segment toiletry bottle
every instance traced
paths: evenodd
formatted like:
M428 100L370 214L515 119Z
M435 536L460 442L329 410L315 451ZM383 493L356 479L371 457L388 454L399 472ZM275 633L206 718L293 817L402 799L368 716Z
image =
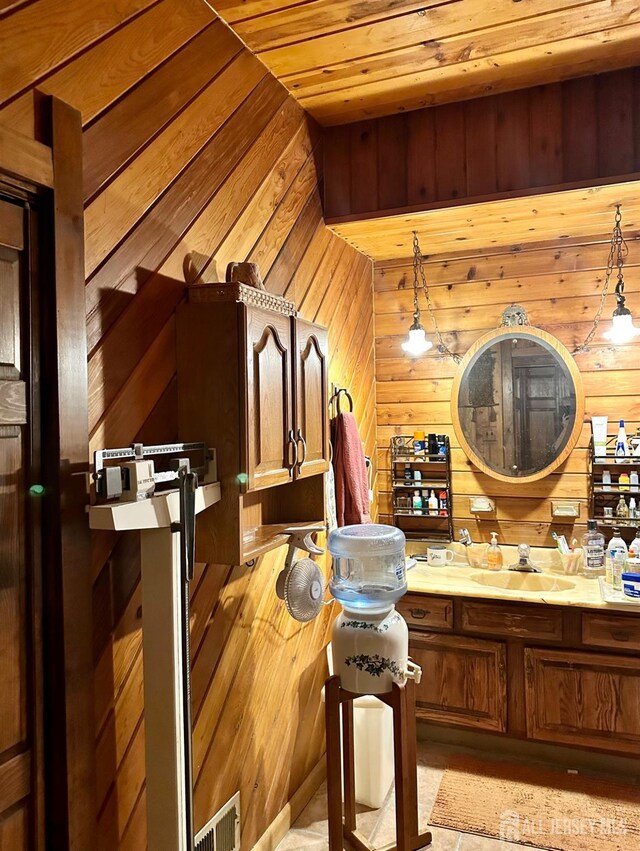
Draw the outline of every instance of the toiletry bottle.
M613 530L613 535L608 544L605 557L606 582L611 585L613 581L613 559L615 554L618 550L622 550L626 556L628 551L626 543L620 535L620 528L614 525Z
M616 590L622 590L622 582L621 578L626 569L627 553L621 550L616 550L613 560L612 575L612 587Z
M405 483L409 483L411 482L413 478L411 466L409 463L405 463L404 475Z
M421 494L419 490L415 490L414 493L412 502L414 514L422 514L422 499Z
M447 451L446 448L446 435L437 435L438 449L438 454L441 456L445 456Z
M448 496L446 490L440 490L438 494L439 510L439 515L447 517L448 512Z
M629 454L628 442L626 435L624 420L619 420L619 429L615 447L616 463L625 463Z
M629 509L626 503L624 496L620 495L620 498L615 510L615 514L617 518L623 519L627 519L629 516Z
M636 531L636 535L634 539L631 543L629 547L629 558L640 559L640 527Z
M421 483L422 479L422 474L420 470L415 470L414 473L414 479L416 483Z
M414 455L424 455L425 451L425 431L415 431L413 438L413 447Z
M628 511L629 513L629 519L635 519L638 515L638 509L636 503L636 499L632 496L629 501Z
M596 520L588 520L587 530L582 539L582 545L584 553L584 575L588 577L593 577L604 575L605 571L605 551L604 547L605 539L603 534L598 531Z
M433 516L437 516L438 512L438 500L434 490L431 490L428 501L429 515Z
M620 490L629 490L630 484L630 477L628 473L625 472L620 474L618 482L618 486Z
M608 470L604 470L602 473L602 491L611 491L611 472Z
M501 569L503 564L503 557L502 552L497 540L497 532L491 532L491 542L488 547L486 555L487 567L490 570L496 571Z
M436 434L432 433L428 433L428 451L429 455L434 456L438 455L438 443Z
M637 471L632 471L629 476L630 484L630 489L633 491L639 491L640 479L639 475Z

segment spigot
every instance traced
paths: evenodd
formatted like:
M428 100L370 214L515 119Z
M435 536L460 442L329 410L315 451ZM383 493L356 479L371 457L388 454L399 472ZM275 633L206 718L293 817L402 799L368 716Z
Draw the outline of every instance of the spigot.
M472 545L472 541L468 528L460 528L458 533L460 542L463 546L468 547Z
M518 554L519 558L517 563L512 564L508 569L512 571L542 573L541 569L535 566L530 559L530 546L524 543L519 545L518 546Z

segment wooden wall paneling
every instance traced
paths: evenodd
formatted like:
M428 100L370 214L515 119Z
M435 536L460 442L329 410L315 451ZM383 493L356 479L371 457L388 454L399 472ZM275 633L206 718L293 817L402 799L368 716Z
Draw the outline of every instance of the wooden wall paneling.
M351 150L350 146L351 132L348 127L339 127L328 130L324 137L324 172L325 176L324 187L324 194L325 210L331 210L334 215L338 216L348 214L352 209L350 188L351 184Z
M350 196L352 206L359 210L367 211L377 209L379 204L378 197L378 122L371 121L357 123L350 126L350 141L349 154L351 166L350 171ZM383 144L386 143L383 130Z
M435 120L436 112L432 110L411 111L406 117L407 127L407 201L409 205L432 201L437 198L436 177L436 129ZM370 180L370 174L365 179ZM468 168L469 161L467 156Z
M181 240L256 137L260 135L271 117L284 100L285 92L267 76L255 89L253 97L249 97L234 113L198 156L171 186L171 191L163 193L154 206L152 215L144 217L102 267L87 281L88 344L91 351L116 318L154 271L175 251L180 259L170 267L177 270L191 252L189 243L183 245ZM166 223L160 230L155 224L158 219ZM198 250L194 259L189 262L198 263ZM245 130L250 116L249 131Z
M506 192L530 185L529 156L530 122L528 93L512 92L497 95L496 134L497 158L497 191Z
M563 154L570 156L569 150L563 152L562 143L562 87L558 84L532 88L529 93L529 158L530 162L529 182L535 186L556 185L563 182Z
M13 14L3 19L3 35L12 46L12 50L4 53L0 73L0 99L5 100L35 84L47 73L70 58L76 52L82 50L138 13L153 4L154 0L129 0L116 4L107 0L98 0L94 2L78 2L70 7L64 3L65 16L61 16L62 6L59 0L44 0L37 4L30 4L22 9L16 9ZM46 37L34 38L34 33L47 33ZM74 33L74 39L64 38L69 31Z
M633 93L634 83L634 73L632 69L628 69L601 76L596 80L596 100L599 118L596 129L597 135L598 167L600 174L607 175L623 174L632 171L635 165L633 132L634 128L634 97Z
M496 162L497 151L496 138L497 107L495 98L484 98L467 101L464 106L465 123L467 195L472 197L485 195L494 192L497 185ZM437 110L423 110L421 114L430 113L437 114Z
M542 481L539 488L499 483L475 471L460 449L450 424L449 387L458 366L434 352L416 360L404 357L400 349L402 321L411 315L411 260L376 265L374 307L376 319L377 430L380 516L390 522L391 502L389 440L393 434L410 432L415 428L451 434L455 527L468 526L475 540L488 541L490 531L497 530L503 542L516 543L525 540L552 547L551 530L580 538L588 515L588 449L591 415L607 413L612 422L623 415L632 433L640 416L635 390L639 375L638 343L612 349L602 337L608 317L603 322L590 350L575 357L582 376L586 400L585 424L576 448L559 472ZM585 337L596 309L603 281L602 267L608 247L603 241L554 250L549 245L488 255L430 256L425 264L439 325L446 339L463 353L478 335L497 326L502 306L518 301L531 313L532 322L558 337L570 348ZM550 497L579 499L582 514L574 526L558 524L551 517ZM469 497L485 493L496 501L496 513L485 518L475 518L469 510ZM471 325L483 326L473 331Z
M369 185L363 198L356 194L340 196L340 211L334 209L330 192L326 197L325 213L332 219L385 211L410 212L437 207L434 203L457 198L502 198L519 190L531 193L537 186L557 190L614 176L626 181L636 172L634 125L637 120L638 74L634 68L584 78L418 110L397 117L405 129L404 135L388 132L395 119L381 118L352 125L352 137L362 127L377 135L378 157L390 161L406 159L409 178L406 199L399 190L389 195L379 191L377 208L370 206L376 186L391 178L367 159L359 159L359 148L348 142L345 132L333 127L326 132L326 178L328 187L336 184L358 164L358 185L364 180ZM425 189L435 181L434 162L438 177L432 192ZM333 169L339 160L340 168L334 176ZM435 146L430 133L436 136Z
M91 48L38 82L38 92L55 95L79 109L85 124L133 86L147 73L155 68L166 58L202 29L212 18L204 3L192 4L187 0L160 0L160 3L147 4L148 12L131 18L126 25L112 33L108 39L101 39ZM28 135L39 132L33 121L33 92L28 92L9 104L0 113L1 118ZM94 79L94 85L86 86L87 78ZM143 51L138 48L142 41L147 48ZM87 4L75 3L85 6L85 13L90 13ZM71 46L71 40L64 40L67 46Z
M235 110L264 76L266 72L259 62L247 53L241 53L236 60L221 73L142 153L87 206L85 213L86 243L85 254L85 269L88 277L135 224L159 195L203 148L228 117L229 111Z
M85 129L83 136L84 191L86 199L90 199L108 179L185 107L239 52L241 48L237 41L221 22L214 21L150 74L126 97L118 102L102 116L98 116Z
M563 165L564 181L580 180L584 174L597 174L598 164L598 155L597 134L593 132L585 132L585 128L595 128L597 124L598 106L596 99L596 77L586 77L566 82L562 86L562 109L563 117L562 140L563 149L571 154L563 157Z
M382 209L400 207L407 204L407 167L406 163L407 133L406 117L401 114L385 118L378 122L377 136L378 140L377 156L378 203ZM359 179L365 179L365 175L361 175ZM367 179L372 180L373 174Z
M464 110L457 105L445 105L438 109L435 125L436 135L436 148L435 153L437 198L444 199L463 197L466 192L466 185L465 126L465 119Z

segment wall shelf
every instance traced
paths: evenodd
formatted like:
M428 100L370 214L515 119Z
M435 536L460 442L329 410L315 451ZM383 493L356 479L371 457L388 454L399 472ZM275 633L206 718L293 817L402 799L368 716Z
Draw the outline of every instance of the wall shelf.
M593 437L590 442L589 453L591 465L589 480L589 503L590 511L589 516L597 521L601 526L611 528L615 526L620 527L623 537L632 536L632 530L640 526L640 517L631 518L605 517L604 512L604 506L611 507L615 512L615 506L621 495L629 499L634 496L640 509L640 486L628 484L621 487L615 482L605 487L602 483L602 475L605 470L609 470L613 475L635 470L640 473L640 456L626 456L624 461L620 462L614 452L617 435L607 435L606 456L595 456Z
M413 448L413 435L394 435L390 443L392 487L393 515L394 525L401 529L409 540L449 542L453 540L453 531L450 452L449 437L445 436L444 453L414 453ZM447 506L445 514L441 514L442 509L438 506L437 513L432 513L426 502L429 497L430 491L446 493ZM411 493L417 490L421 492L424 506L418 510L406 503L411 500ZM418 481L407 481L404 474L408 465L412 473L419 471L423 477L426 472L430 478L422 478Z

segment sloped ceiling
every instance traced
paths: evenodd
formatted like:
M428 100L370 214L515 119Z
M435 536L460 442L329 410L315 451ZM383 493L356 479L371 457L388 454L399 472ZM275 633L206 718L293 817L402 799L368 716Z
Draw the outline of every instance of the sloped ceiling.
M637 64L640 60L640 6L636 0L421 0L302 0L211 0L211 5L321 125L338 124L501 91L512 90Z

